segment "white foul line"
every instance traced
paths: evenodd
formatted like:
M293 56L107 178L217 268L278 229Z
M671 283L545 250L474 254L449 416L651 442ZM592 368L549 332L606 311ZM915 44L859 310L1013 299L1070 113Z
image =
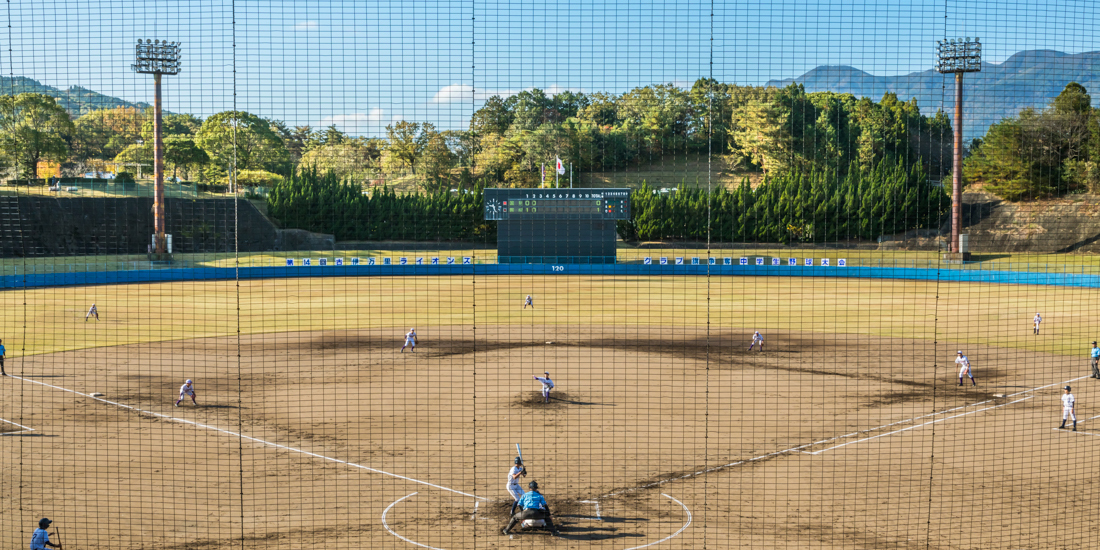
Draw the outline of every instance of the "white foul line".
M390 509L404 500L418 494L418 492L414 492L390 504L384 511L382 515L382 523L387 531L394 536L406 542L414 545L432 550L444 550L430 546L411 540L400 535L390 528L386 520L386 517Z
M658 541L643 545L629 548L624 550L637 550L662 543L679 535L692 523L692 515L687 507L682 502L667 494L662 493L662 495L672 500L681 506L687 515L687 522L676 532Z
M350 462L326 456L301 449L271 442L213 426L175 417L96 397L59 386L52 385L31 379L14 376L10 376L16 379L71 393L140 413L159 417L167 420L210 430L275 448L289 451L367 471L392 477L431 487L456 494L482 500L488 499L439 485Z
M817 455L822 453L849 445L863 442L907 431L948 420L981 412L1025 401L1035 396L1030 396L1018 400L977 410L959 414L935 420L893 431L845 443L817 451L809 454Z
M34 429L11 421L0 418L0 422L5 422L23 428L23 430L14 432L10 432L0 433L0 436L6 436L15 435L31 431L35 431Z

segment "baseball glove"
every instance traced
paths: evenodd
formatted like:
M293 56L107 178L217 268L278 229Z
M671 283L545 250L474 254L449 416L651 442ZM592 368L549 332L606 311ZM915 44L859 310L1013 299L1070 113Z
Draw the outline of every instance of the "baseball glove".
M521 471L521 475L524 477L528 476L527 475L527 472L525 466Z

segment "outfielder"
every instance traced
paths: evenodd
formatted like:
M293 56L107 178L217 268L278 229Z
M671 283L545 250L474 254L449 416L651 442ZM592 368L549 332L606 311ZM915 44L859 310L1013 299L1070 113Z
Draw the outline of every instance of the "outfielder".
M502 530L502 534L508 535L510 530L518 523L527 520L543 520L546 526L551 532L553 536L559 536L559 532L553 523L550 510L545 499L538 491L538 485L536 481L532 481L527 486L531 489L519 499L518 504L520 511L512 516L507 526Z
M545 403L549 403L550 390L556 386L550 377L549 372L544 372L545 377L539 377L533 375L533 379L537 380L542 383L542 394Z
M1071 392L1071 387L1067 385L1064 388L1064 395L1061 397L1063 406L1062 422L1058 429L1064 429L1067 417L1072 418L1073 424L1073 431L1077 431L1076 423L1077 424L1075 409L1075 397Z
M514 461L514 466L509 470L508 477L506 484L506 489L514 500L510 514L514 514L519 500L523 497L524 493L518 479L521 476L526 477L527 473L522 461L521 457L516 457Z
M415 348L418 342L418 340L415 332L415 328L410 328L410 330L405 336L405 342L400 351L401 353L407 346L412 345L412 352L415 352Z
M524 309L526 309L526 307L531 306L533 310L533 300L531 295L527 295L526 298L523 308Z
M752 341L748 349L750 351L754 348L752 347L759 345L759 351L763 352L763 347L764 343L763 338L759 331L755 331L752 338Z
M966 375L971 379L973 385L976 386L976 381L973 376L972 369L967 357L966 357L961 350L957 352L957 356L955 363L960 366L958 377L959 377L959 386L963 386L963 376Z
M1039 329L1042 319L1038 311L1033 318L1034 328L1034 334L1037 335L1039 334Z
M180 389L179 399L174 403L177 408L185 396L189 396L192 400L193 404L197 405L196 397L192 379L187 379Z
M99 317L96 305L97 304L93 303L85 317L85 321L87 322L90 316L94 316L97 321L99 321Z
M1097 341L1092 341L1091 360L1091 364L1093 373L1091 377L1096 378L1100 378L1100 347L1097 347ZM2 366L3 347L0 345L0 366Z

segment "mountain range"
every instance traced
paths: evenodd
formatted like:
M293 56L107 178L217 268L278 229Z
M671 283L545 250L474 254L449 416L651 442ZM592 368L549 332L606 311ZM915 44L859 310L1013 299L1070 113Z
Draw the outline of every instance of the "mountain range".
M146 103L133 103L109 96L78 86L72 86L64 90L42 84L35 80L25 77L0 77L0 93L16 95L23 93L38 93L54 97L59 105L63 107L74 120L80 116L94 110L121 107L135 108L143 110L152 106Z
M1076 81L1091 93L1093 107L1100 106L1100 52L1071 54L1050 50L1029 50L1018 52L1000 64L982 62L981 72L967 73L963 76L964 135L966 139L983 135L990 125L1010 116L1014 116L1026 107L1043 108L1069 84ZM954 75L940 74L934 69L897 76L876 76L849 66L820 66L796 78L768 81L767 86L784 87L792 83L804 84L806 92L833 91L878 100L887 92L893 92L902 100L916 99L922 114L932 115L940 108L954 119Z

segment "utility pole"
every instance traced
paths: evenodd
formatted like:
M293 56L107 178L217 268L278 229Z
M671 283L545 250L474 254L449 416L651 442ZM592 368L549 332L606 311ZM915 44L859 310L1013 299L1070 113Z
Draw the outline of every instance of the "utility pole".
M159 258L168 253L166 230L164 200L164 170L163 161L164 151L162 123L161 78L163 74L175 75L180 72L181 47L179 42L172 42L147 39L143 42L140 38L135 48L135 63L131 65L134 72L145 74L152 74L154 78L154 216L154 252Z
M975 37L973 41L968 36L965 40L961 39L942 40L937 42L937 71L943 74L955 73L955 117L952 180L952 204L950 245L948 259L952 261L964 261L970 257L970 251L961 249L961 226L963 111L963 74L967 72L979 72L981 68L981 46L980 39Z

